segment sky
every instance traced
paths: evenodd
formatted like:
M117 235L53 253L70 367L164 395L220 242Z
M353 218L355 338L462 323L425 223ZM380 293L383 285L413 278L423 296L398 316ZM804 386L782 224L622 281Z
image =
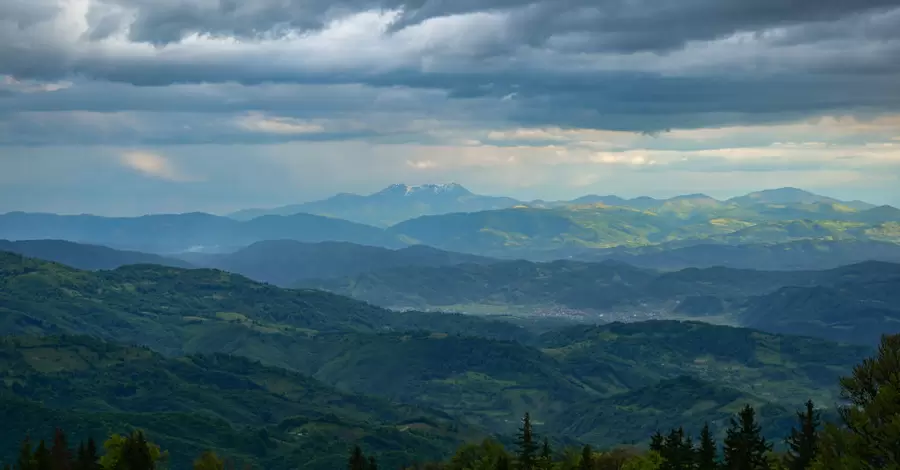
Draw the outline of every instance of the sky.
M477 193L532 199L566 199L588 194L667 196L701 192L724 198L760 189L793 186L833 196L900 205L900 0L354 0L3 0L0 4L0 212L19 210L116 215L197 211L221 213L248 207L268 207L322 198L340 192L371 193L393 183L459 183Z

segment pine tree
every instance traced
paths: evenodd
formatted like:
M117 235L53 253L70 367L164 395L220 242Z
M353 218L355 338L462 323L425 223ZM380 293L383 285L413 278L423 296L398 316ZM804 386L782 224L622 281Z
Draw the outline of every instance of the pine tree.
M650 447L649 445L650 450L658 453L662 453L664 442L664 436L657 430L651 437Z
M661 470L691 470L693 467L694 453L691 439L685 435L683 428L672 429L664 439L661 446L660 454L663 459Z
M366 470L366 460L360 447L358 445L354 447L348 463L349 470Z
M718 468L716 443L711 434L708 423L706 423L702 429L700 435L700 441L696 453L696 470L717 470Z
M26 436L21 445L19 454L16 466L16 470L35 470L36 467L29 437Z
M768 470L770 466L766 455L773 447L761 436L761 429L756 420L755 411L752 406L747 405L739 412L738 419L731 418L730 427L727 431L723 450L725 470Z
M805 412L797 412L799 428L792 428L790 437L787 440L789 449L786 459L788 470L805 470L810 467L817 454L818 448L818 435L820 423L820 414L815 408L813 403L810 399L806 404Z
M84 470L97 470L100 468L99 463L100 458L98 453L98 449L95 441L91 436L88 440L86 451L86 458L85 462L87 466L86 466Z
M376 460L374 456L370 456L368 460L368 463L367 470L377 470L378 468Z
M43 439L41 440L34 454L35 470L53 470L53 463L52 456Z
M535 467L537 451L537 445L534 438L529 412L525 414L522 420L523 424L518 435L517 443L518 451L517 457L518 467L521 470L533 470Z
M511 465L510 460L508 456L503 454L498 457L495 466L495 470L511 470Z
M61 429L57 428L54 435L54 442L50 451L52 459L53 470L72 470L72 457L71 452L68 446L67 440L65 435Z
M79 446L74 464L73 465L73 470L99 470L99 457L97 454L97 447L93 438L89 438L86 445L83 441Z
M591 470L593 467L593 450L589 445L585 445L582 450L582 453L579 470Z
M539 467L543 470L548 470L552 468L553 459L552 456L552 450L549 443L548 438L544 438L539 459Z

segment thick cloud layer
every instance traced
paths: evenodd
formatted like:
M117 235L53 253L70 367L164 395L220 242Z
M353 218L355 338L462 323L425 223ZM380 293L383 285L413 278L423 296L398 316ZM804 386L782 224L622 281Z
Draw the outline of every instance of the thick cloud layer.
M321 159L344 162L350 167L340 180L351 186L379 174L379 184L407 174L410 180L471 180L483 184L550 186L557 180L578 188L611 182L659 185L652 175L672 171L692 186L703 177L711 188L768 173L773 182L806 177L835 187L877 177L887 189L900 169L900 125L900 1L896 0L454 0L0 0L0 173L22 170L29 158L46 166L53 155L106 155L93 165L110 164L143 178L157 178L182 187L216 179L190 178L211 170L181 170L168 156L185 159L199 148L216 148L216 157L255 161L292 144L291 171L335 171Z

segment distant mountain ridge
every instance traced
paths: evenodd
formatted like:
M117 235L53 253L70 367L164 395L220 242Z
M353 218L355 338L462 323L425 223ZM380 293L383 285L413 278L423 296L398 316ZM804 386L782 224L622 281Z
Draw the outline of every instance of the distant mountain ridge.
M548 208L598 204L652 211L679 211L691 206L710 207L745 206L764 204L812 204L845 206L858 211L873 209L875 205L859 201L843 201L795 188L783 188L760 191L726 200L719 200L704 194L692 194L675 196L670 198L655 198L643 196L628 199L613 195L586 195L572 200L550 201L539 200L526 201L508 197L477 195L457 183L415 185L395 184L369 195L343 193L321 200L269 209L250 209L234 212L228 216L238 220L247 220L266 215L292 215L298 213L306 213L340 218L370 225L385 227L422 216L475 212L505 209L522 205L537 208Z
M270 209L252 209L235 212L228 216L240 220L247 220L266 215L290 215L298 213L306 213L340 218L376 226L389 226L399 222L424 215L431 215L458 212L474 212L511 207L521 202L512 198L476 195L459 184L430 184L414 186L403 184L395 184L375 193L366 196L354 194L342 193L322 200Z
M307 214L296 214L289 216L264 216L245 222L204 213L165 214L136 217L105 217L89 215L64 215L14 212L0 215L0 239L21 240L60 239L81 243L109 246L113 248L163 254L170 254L190 251L229 252L259 241L283 239L291 239L304 242L335 241L355 242L359 244L399 248L407 245L378 228L339 219Z

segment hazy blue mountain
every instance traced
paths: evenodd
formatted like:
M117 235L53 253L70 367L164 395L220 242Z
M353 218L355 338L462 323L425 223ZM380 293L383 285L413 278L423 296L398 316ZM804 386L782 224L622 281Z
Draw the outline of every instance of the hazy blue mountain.
M755 192L750 193L746 195L729 199L728 202L744 206L756 204L826 204L830 205L834 204L838 204L847 206L857 210L873 209L874 205L860 201L843 201L833 198L812 193L801 189L789 187L772 189Z
M900 263L900 245L893 243L873 241L841 240L799 240L794 242L780 243L733 245L721 244L702 244L668 249L654 247L643 252L611 254L606 254L606 258L619 260L637 266L668 270L676 270L692 267L705 267L722 266L742 269L769 270L823 270L870 260Z
M340 194L323 200L271 209L255 209L240 211L229 215L237 220L247 220L264 215L290 215L298 213L307 213L339 218L377 226L387 226L420 216L461 212L473 212L511 207L522 203L512 198L476 195L460 185L453 183L448 184L431 184L416 186L396 184L370 195Z
M176 267L187 268L193 267L188 261L140 252L118 250L103 246L84 244L60 240L28 240L16 241L0 240L0 251L6 251L44 260L57 262L80 269L89 270L108 270L127 265L140 264L153 264Z
M115 248L160 253L174 253L188 251L230 251L260 241L276 239L290 239L307 242L342 241L399 248L406 245L378 228L338 219L306 214L287 216L267 216L244 222L203 213L155 215L129 218L113 218L88 215L71 216L17 212L0 215L0 238L15 240L48 239L62 239L82 243L105 245Z
M252 279L284 286L292 286L305 279L351 276L365 272L404 266L440 266L467 263L489 264L495 260L478 256L444 251L421 245L410 246L398 250L340 242L305 243L291 240L276 240L259 242L230 254L187 254L183 257L198 266L215 268L244 275Z
M827 274L818 285L809 287L785 287L773 293L752 299L742 315L743 324L768 331L814 336L839 341L867 344L876 344L882 334L894 334L900 331L900 265L877 262L868 262L826 272Z

